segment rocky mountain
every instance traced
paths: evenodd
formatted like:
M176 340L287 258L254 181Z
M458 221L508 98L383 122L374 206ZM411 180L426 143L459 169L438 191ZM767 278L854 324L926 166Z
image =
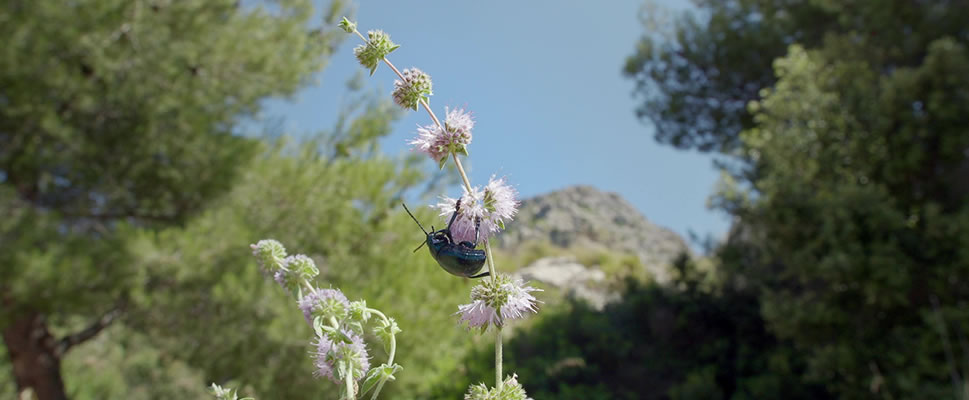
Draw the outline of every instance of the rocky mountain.
M533 241L543 241L562 249L581 247L635 255L656 281L663 283L669 280L669 266L676 257L683 252L689 252L689 248L683 238L669 229L653 224L618 194L600 191L592 186L579 185L524 200L514 221L508 223L506 232L499 236L499 248L513 250L517 247Z

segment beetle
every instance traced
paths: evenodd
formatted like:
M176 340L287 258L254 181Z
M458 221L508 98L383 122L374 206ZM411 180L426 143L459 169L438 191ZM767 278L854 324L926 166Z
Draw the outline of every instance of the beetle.
M450 229L457 216L462 201L458 198L454 211L446 228L435 231L433 225L431 232L426 231L420 223L402 202L402 205L406 211L426 235L426 241L414 249L414 253L426 244L432 256L444 270L453 275L471 278L478 278L489 276L488 271L475 275L475 273L481 270L486 260L486 254L484 250L476 249L480 224L480 220L476 221L474 242L463 241L456 244L451 234Z

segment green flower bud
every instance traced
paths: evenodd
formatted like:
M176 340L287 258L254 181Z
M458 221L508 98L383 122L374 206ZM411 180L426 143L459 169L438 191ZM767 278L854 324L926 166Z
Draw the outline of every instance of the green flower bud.
M384 59L388 54L400 47L392 42L389 35L379 30L368 32L368 40L367 44L358 46L353 50L358 60L362 65L370 70L371 77L376 69L380 61Z
M356 31L356 23L350 21L345 17L344 16L339 24L339 27L345 31L347 33L352 33Z

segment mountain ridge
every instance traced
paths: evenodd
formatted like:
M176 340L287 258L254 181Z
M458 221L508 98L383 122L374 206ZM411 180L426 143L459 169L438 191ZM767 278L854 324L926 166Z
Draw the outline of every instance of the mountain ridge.
M535 242L545 242L563 250L578 247L604 250L635 255L649 274L660 284L669 281L669 266L682 253L692 254L689 247L682 237L668 228L652 223L619 194L600 190L590 185L574 185L558 190L524 199L514 220L507 223L507 229L496 242L501 249L513 251L524 244Z

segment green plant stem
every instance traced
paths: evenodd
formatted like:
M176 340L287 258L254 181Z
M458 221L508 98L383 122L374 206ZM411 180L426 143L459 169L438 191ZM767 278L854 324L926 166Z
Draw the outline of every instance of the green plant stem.
M353 384L353 368L347 363L345 370L345 374L346 380L345 378L348 399L353 400L355 399L355 396Z
M305 286L307 290L307 294L312 293L314 289L314 288L310 283L308 280L304 279L303 281L303 285Z
M388 359L387 365L393 368L396 349L396 342L395 335L391 329L391 344ZM376 400L381 390L387 379L384 376L378 383L374 390L371 400ZM376 314L386 322L390 324L389 318L385 316L382 312L376 309L368 308L368 312L369 311Z
M496 382L495 386L500 393L503 385L502 372L502 361L503 357L502 352L502 329L500 326L496 328L495 349L495 360Z
M388 364L393 364L396 349L396 345L395 334L391 330L391 347L388 358ZM366 309L373 313L378 315L382 319L389 324L390 323L390 319L384 315L381 311L371 308Z

